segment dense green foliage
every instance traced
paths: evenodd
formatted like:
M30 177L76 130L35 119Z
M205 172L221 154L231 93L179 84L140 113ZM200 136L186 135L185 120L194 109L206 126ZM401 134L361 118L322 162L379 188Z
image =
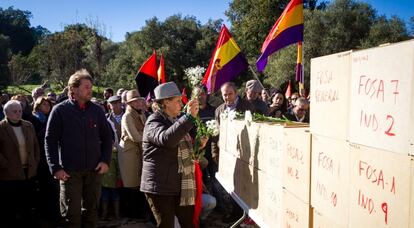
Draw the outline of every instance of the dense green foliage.
M183 17L180 15L174 15L167 18L164 22L160 22L157 18L153 18L146 21L146 25L140 31L128 34L125 42L121 44L118 52L114 59L112 59L107 67L106 76L110 85L122 86L131 88L135 85L134 78L136 73L141 65L151 54L155 49L159 57L162 52L165 59L165 68L167 81L174 81L181 85L186 85L187 81L183 81L184 73L184 69L196 65L207 66L219 32L222 23L221 20L211 21L202 26L194 17Z
M30 83L39 84L46 81L61 88L66 84L69 76L78 69L85 68L89 70L95 79L95 84L103 86L131 88L135 87L134 78L137 71L148 56L156 49L158 56L164 55L167 80L177 82L181 87L188 84L184 76L184 69L198 65L207 67L223 20L211 20L202 25L194 16L173 15L162 21L155 17L148 19L143 27L126 34L126 41L119 43L115 43L105 37L103 32L97 26L82 24L73 24L65 26L63 31L51 33L41 26L30 27L31 12L10 8L5 9L0 8L0 88L10 85L20 85ZM305 4L304 65L305 69L305 85L309 86L310 58L347 50L372 47L383 43L396 42L408 39L414 34L414 15L408 23L395 16L390 18L378 14L371 5L354 0L336 0L328 2L313 0L307 0ZM258 56L261 45L273 25L290 0L233 0L225 13L231 24L230 31L253 67ZM267 68L261 78L267 87L278 87L285 89L287 81L294 78L297 46L293 45L272 55ZM252 77L251 72L246 72L236 80L239 84Z
M377 14L375 9L369 4L353 0L336 0L329 3L323 2L309 1L305 4L304 17L304 23L305 27L303 49L304 47L305 86L309 89L310 59L316 57L352 49L369 48L383 43L403 41L410 38L407 26L402 20L397 17L388 18ZM232 31L236 36L241 47L249 58L249 63L254 64L259 54L259 49L271 27L279 16L287 1L281 0L277 1L257 0L234 0L226 14L234 26ZM290 78L294 82L297 53L296 44L277 52L272 56L264 73L264 81L267 86L285 89ZM264 24L268 25L266 29L262 28L255 30ZM272 11L262 10L270 8L277 9ZM252 6L256 4L261 5L258 7ZM255 18L255 14L261 17ZM248 31L255 31L253 34ZM248 8L249 4L253 7ZM411 24L414 24L413 18Z

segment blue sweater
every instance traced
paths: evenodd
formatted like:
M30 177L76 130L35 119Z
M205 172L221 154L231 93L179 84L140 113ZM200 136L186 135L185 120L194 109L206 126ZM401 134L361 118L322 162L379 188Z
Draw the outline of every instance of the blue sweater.
M109 165L111 159L112 139L110 127L101 108L91 102L87 102L85 110L80 108L76 101L69 99L55 106L52 110L48 120L45 138L45 149L47 161L52 174L62 169L66 171L79 171L94 170L99 162L104 162Z

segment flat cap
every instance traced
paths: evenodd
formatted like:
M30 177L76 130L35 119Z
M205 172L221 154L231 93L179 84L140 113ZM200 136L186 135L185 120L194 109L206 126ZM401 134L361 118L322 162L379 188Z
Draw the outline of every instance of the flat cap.
M115 95L110 97L109 97L107 101L109 103L116 102L117 101L121 101L121 96Z

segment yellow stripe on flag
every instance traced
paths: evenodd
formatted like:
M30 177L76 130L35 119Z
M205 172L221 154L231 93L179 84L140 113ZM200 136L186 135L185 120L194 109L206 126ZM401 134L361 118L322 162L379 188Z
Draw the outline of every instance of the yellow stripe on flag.
M302 47L302 43L300 43L302 42L298 43L297 54L297 63L302 64L303 55L302 53L303 49Z
M237 45L233 38L230 38L227 42L220 47L218 49L215 54L214 59L214 60L219 59L220 59L220 66L222 67L228 63L230 61L238 54L242 51L240 49Z
M288 11L285 15L283 15L275 32L272 36L272 40L282 32L290 27L301 24L303 24L304 19L303 18L303 4L297 4L293 9Z

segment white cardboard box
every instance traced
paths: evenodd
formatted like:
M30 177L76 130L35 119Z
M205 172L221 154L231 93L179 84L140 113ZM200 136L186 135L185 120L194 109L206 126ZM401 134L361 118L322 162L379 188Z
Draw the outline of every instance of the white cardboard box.
M351 51L342 52L334 54L311 59L311 102L310 123L311 133L343 140L347 140L349 113L349 93L351 61Z
M300 199L290 192L284 189L283 193L282 206L283 204L282 211L282 227L289 228L300 228L311 227L311 223L310 204L304 202Z
M309 128L284 128L284 139L283 166L282 171L283 169L282 183L284 188L306 203L310 204L310 196L311 162L311 135L309 132Z
M313 209L313 228L345 228L348 226L338 225L335 221L337 220L329 218L323 215L315 209Z
M338 140L321 136L312 135L312 161L311 196L311 205L326 217L336 221L336 223L342 226L347 226L349 218L349 144L343 140Z
M226 190L239 204L260 227L280 227L282 219L282 199L283 195L281 182L274 177L268 175L264 172L255 168L247 163L236 157L230 153L224 152L220 154L219 172L215 175L219 181Z
M411 181L412 183L411 171L412 160L410 156L390 152L355 144L351 144L350 164L350 201L349 205L350 209L350 227L409 227L410 217Z
M384 46L358 51L352 53L350 94L349 137L350 142L403 154L414 154L414 98L413 88L414 86L414 40Z
M233 120L231 121L227 121L227 133L225 145L225 150L254 167L263 171L270 175L275 177L280 181L282 178L282 169L283 149L284 126L265 123L258 123L252 122L248 124L244 121L240 120Z

